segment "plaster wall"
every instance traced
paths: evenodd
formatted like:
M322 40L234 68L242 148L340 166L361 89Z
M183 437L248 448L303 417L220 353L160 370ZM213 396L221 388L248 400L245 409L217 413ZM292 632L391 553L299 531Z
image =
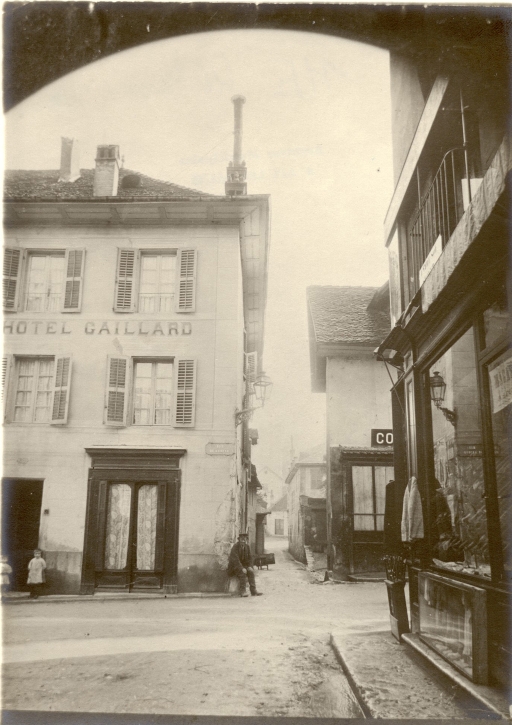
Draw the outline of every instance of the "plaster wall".
M221 575L208 576L223 569L235 534L240 462L232 455L206 455L206 444L214 442L236 444L234 409L240 406L242 370L243 330L242 279L238 227L118 228L43 228L7 230L5 244L31 250L75 248L86 248L82 306L80 313L37 313L21 311L4 315L4 353L16 356L72 354L73 362L68 421L65 425L7 423L4 427L4 476L11 478L36 478L44 480L41 522L39 543L54 571L53 579L61 591L78 591L83 544L89 460L85 448L96 446L149 448L168 447L184 448L186 453L181 460L182 476L179 548L179 588L195 590L220 586ZM137 357L191 357L197 360L195 424L192 428L129 425L117 429L104 425L107 355ZM118 246L144 249L197 248L196 311L191 313L115 313L113 307ZM7 420L13 419L8 410L13 398L7 398Z
M390 382L383 363L375 361L372 355L362 353L351 357L332 357L327 359L326 385L328 441L329 446L340 446L358 447L371 445L371 429L377 428L392 429L390 393Z

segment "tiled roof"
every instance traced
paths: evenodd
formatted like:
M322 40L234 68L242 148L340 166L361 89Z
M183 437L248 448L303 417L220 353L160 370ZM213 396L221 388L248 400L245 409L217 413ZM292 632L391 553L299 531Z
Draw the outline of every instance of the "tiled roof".
M287 494L284 494L271 508L271 512L278 511L286 511L288 507L287 502Z
M383 288L377 287L314 286L307 288L307 294L316 343L337 343L378 345L390 331L390 320L389 313L368 308L377 292Z
M60 170L6 170L4 180L4 199L43 199L54 200L93 199L93 189L94 169L82 169L80 178L73 182L58 182ZM172 183L154 179L143 174L126 169L120 169L118 195L112 199L132 198L185 197L208 197L212 195ZM123 188L122 181L125 176L138 177L139 181L138 185L132 185L128 188ZM131 180L137 183L136 179Z

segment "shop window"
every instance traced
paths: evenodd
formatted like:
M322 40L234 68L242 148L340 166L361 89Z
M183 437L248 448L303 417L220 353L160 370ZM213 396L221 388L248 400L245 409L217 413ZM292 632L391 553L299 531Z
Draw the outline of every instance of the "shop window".
M130 423L134 425L173 425L177 427L192 427L195 421L195 396L196 362L190 359L150 358L140 358L132 359L125 356L108 357L105 410L105 423L110 426L123 427Z
M431 408L434 479L431 483L431 497L433 504L432 538L434 563L443 568L481 576L490 577L490 568L485 500L482 429L482 424L477 381L477 374L473 328L471 328L429 369L429 385L432 396Z
M385 490L387 482L394 478L393 468L386 466L360 466L352 465L353 504L354 531L384 531Z
M71 356L45 357L19 357L7 356L4 360L4 392L5 420L9 423L18 423L39 424L43 423L62 424L67 422L71 376Z
M161 313L174 311L179 312L192 312L195 308L195 288L197 260L197 253L194 249L151 251L144 251L131 248L119 248L118 253L114 310L120 312Z
M85 257L85 249L74 249L46 252L24 251L18 248L6 248L4 255L4 311L15 311L20 308L30 312L80 312L82 293ZM20 284L25 288L20 295ZM24 283L20 282L24 278Z

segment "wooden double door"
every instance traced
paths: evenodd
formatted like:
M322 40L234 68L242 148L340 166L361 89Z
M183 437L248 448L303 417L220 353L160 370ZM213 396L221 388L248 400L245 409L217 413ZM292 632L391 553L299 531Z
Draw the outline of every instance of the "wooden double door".
M91 593L95 590L140 591L161 590L170 593L176 591L178 539L180 471L121 470L113 469L94 470L90 471L89 482L87 525L81 593Z

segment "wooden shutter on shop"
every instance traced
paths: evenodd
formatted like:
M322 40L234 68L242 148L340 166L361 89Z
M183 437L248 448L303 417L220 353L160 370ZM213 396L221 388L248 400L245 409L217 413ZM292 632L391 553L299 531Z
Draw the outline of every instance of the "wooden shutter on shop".
M175 426L180 427L190 427L194 425L195 419L195 398L196 376L196 361L192 359L176 359L175 366L177 373L175 376L176 382L175 409Z
M18 293L21 265L21 250L18 248L8 248L4 248L3 273L3 304L5 310L13 310L17 309Z
M164 565L165 532L166 510L166 494L168 485L167 481L158 481L158 487L157 510L156 537L155 548L155 571L159 572L163 571Z
M134 310L135 300L135 288L136 258L137 254L135 249L130 248L119 248L118 253L115 293L114 310L120 312L130 312Z
M181 472L178 470L170 473L168 483L165 520L166 544L164 559L164 591L171 593L176 591L178 563L179 529L180 499L180 488Z
M195 293L196 281L197 253L195 249L181 249L178 253L177 276L178 274L177 287L178 292L176 299L177 299L176 312L193 312L195 309Z
M66 274L65 289L62 310L64 312L79 312L81 308L83 281L85 258L85 249L68 249L66 252Z
M107 379L106 383L105 420L106 425L121 427L126 425L128 397L129 372L128 367L129 358L125 356L110 357L110 355L107 360Z
M67 424L71 378L72 360L71 356L57 356L55 360L55 369L53 387L51 425L55 425Z
M98 506L97 510L96 543L95 571L101 571L105 568L104 563L105 539L105 532L107 509L107 495L108 481L103 480L98 483Z

